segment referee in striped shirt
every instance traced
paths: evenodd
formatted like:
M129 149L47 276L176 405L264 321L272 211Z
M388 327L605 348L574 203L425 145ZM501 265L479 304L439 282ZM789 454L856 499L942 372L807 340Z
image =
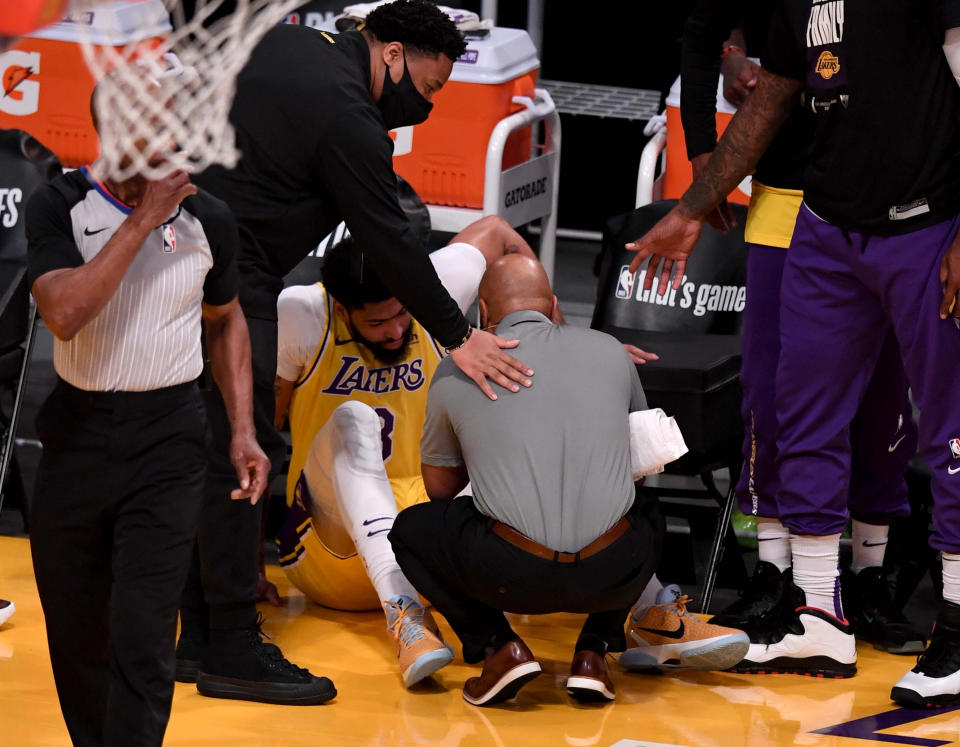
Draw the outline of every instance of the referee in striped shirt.
M182 170L156 182L137 177L124 182L101 182L85 167L57 178L37 191L27 205L28 265L33 294L43 319L54 334L54 363L59 380L36 418L44 449L33 505L31 547L61 709L74 745L160 745L169 716L174 682L174 654L178 604L187 573L203 497L206 417L195 382L202 370L201 319L205 322L211 368L226 402L232 429L231 457L241 485L231 497L256 501L265 486L270 464L254 438L249 334L237 300L236 225L226 205L196 188Z

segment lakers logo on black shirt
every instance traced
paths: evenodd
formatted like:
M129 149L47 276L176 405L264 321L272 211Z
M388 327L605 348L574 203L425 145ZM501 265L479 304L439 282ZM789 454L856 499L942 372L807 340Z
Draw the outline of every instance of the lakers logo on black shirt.
M821 76L824 80L828 80L840 71L840 62L838 57L833 54L828 50L824 50L819 56L815 68L815 72Z
M845 109L849 103L849 93L846 87L847 82L844 34L846 27L846 15L845 0L813 0L807 17L805 37L808 63L806 104L815 113L829 112L835 104L840 103Z

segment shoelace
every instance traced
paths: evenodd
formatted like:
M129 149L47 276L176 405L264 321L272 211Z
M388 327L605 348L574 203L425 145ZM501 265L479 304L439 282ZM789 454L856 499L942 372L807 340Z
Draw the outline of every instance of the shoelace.
M692 603L692 599L687 595L684 594L678 597L672 602L664 604L663 607L674 606L676 614L680 617L689 616L689 613L687 609L688 604Z
M398 630L398 637L404 645L408 645L424 637L423 621L424 609L412 602L403 608L398 604L388 601L387 603L395 612L396 618L389 626L389 630Z
M263 638L271 638L263 629L265 619L262 613L258 612L257 620L251 631L250 643L260 656L278 668L299 675L310 675L309 671L294 664L286 659L279 647L273 644L264 642Z

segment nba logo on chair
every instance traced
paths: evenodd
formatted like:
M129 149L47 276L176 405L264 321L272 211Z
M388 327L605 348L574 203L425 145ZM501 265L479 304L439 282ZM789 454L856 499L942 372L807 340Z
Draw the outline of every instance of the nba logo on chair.
M635 274L629 271L629 265L623 265L620 272L615 293L615 297L621 299L628 299L632 297L632 293L635 280Z

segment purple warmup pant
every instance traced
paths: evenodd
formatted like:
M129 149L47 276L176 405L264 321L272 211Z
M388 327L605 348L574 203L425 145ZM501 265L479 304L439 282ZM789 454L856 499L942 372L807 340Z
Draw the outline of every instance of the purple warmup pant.
M921 414L919 425L919 453L933 472L934 528L931 544L941 550L960 553L960 459L954 459L949 442L960 435L960 331L953 319L939 320L938 309L943 292L938 276L941 260L960 226L957 218L900 236L880 237L846 232L819 219L804 204L800 211L783 272L781 302L781 350L776 382L777 399L779 491L777 501L781 521L794 532L815 536L842 532L851 477L850 426L859 408L872 409L880 405L871 399L870 384L891 323L898 341L904 368Z
M747 268L748 293L744 316L741 381L743 394L742 413L745 430L743 449L744 465L736 491L740 508L745 513L771 518L778 517L776 498L780 484L776 467L776 438L775 383L780 352L780 298L781 280L788 249L748 243ZM849 490L849 514L855 519L877 525L889 524L893 519L910 515L905 476L909 459L916 453L917 434L908 397L908 389L895 336L889 328L863 404L857 412L850 429L852 481Z

